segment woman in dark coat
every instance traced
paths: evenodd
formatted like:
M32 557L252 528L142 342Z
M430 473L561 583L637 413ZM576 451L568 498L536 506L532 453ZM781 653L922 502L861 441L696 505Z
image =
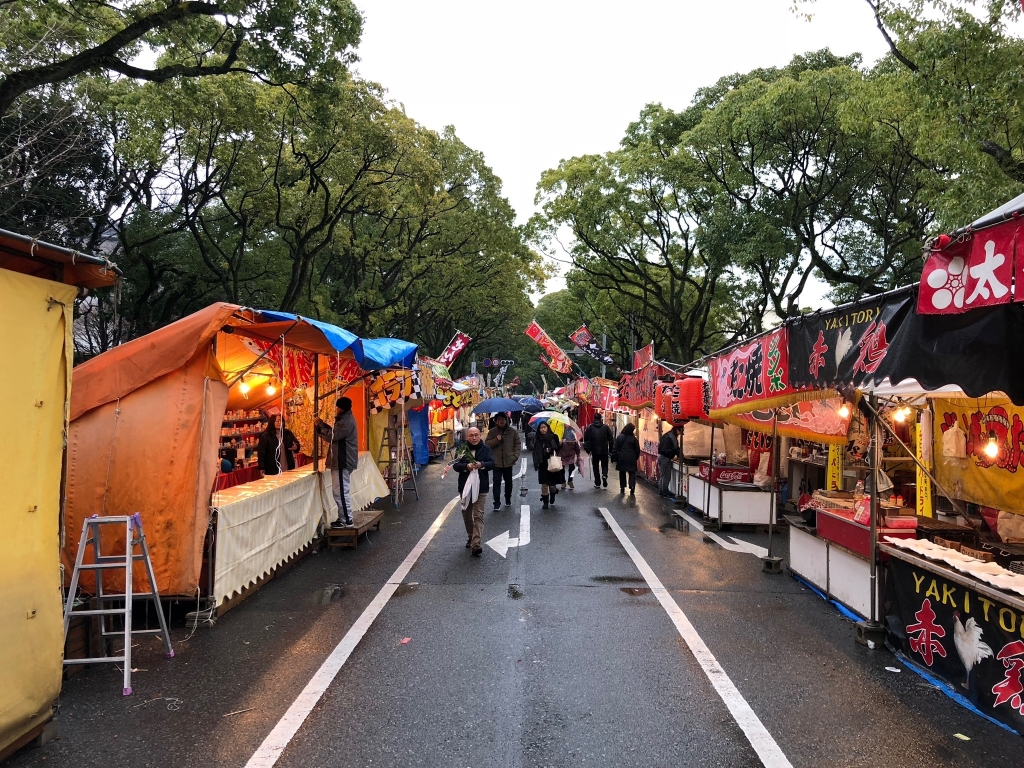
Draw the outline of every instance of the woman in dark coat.
M542 509L549 509L549 504L554 504L557 485L563 482L565 475L564 470L553 472L548 471L547 466L550 457L559 453L560 441L545 421L539 425L537 429L533 447L533 461L534 467L538 474L538 481L541 489Z
M294 454L300 450L300 445L291 431L285 428L283 432L284 440L284 450L279 453L278 448L278 433L281 423L281 417L276 414L270 417L266 430L260 435L257 451L259 466L264 475L275 475L295 468L295 458Z
M636 425L627 424L616 439L613 447L611 456L619 473L620 493L624 493L628 482L630 496L635 496L636 475L637 467L641 452L639 443L634 434Z

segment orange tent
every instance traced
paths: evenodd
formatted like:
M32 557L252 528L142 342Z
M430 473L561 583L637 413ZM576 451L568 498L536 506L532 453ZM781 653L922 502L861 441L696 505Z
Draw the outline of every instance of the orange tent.
M196 595L203 563L203 546L210 515L211 490L218 471L221 425L227 407L257 408L273 400L268 396L244 398L234 384L244 370L248 381L268 381L277 374L268 359L262 359L242 341L243 337L275 342L284 336L288 345L303 351L352 358L353 350L337 351L307 322L262 322L257 312L222 302L100 355L74 369L69 436L65 520L66 539L62 554L68 580L73 568L84 519L92 515L128 515L141 511L160 595ZM112 589L121 589L116 573L107 573ZM145 590L144 576L136 571L136 589ZM112 536L103 549L125 546ZM96 585L85 573L82 587L88 591Z

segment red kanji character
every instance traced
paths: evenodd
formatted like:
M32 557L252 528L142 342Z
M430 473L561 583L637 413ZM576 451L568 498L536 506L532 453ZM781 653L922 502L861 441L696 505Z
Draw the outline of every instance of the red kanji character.
M860 352L853 368L853 375L862 371L867 374L875 373L886 355L888 348L886 337L886 327L884 323L878 323L872 322L858 343Z
M921 655L927 666L931 667L934 659L933 652L944 658L947 654L942 644L936 638L944 637L946 633L942 627L935 623L936 615L932 608L930 599L925 597L921 609L914 615L918 623L907 625L906 630L908 635L919 633L917 638L910 638L909 642L911 649Z
M1024 700L1021 695L1024 691L1024 684L1021 679L1024 668L1024 659L1015 658L1024 655L1024 642L1019 640L1008 643L995 657L1003 663L1005 670L1005 678L992 688L992 693L996 695L993 707L1009 702L1012 707L1024 715Z
M813 347L813 351L809 358L809 370L816 380L818 379L819 371L826 363L824 355L829 349L825 343L823 331L819 330L818 337Z

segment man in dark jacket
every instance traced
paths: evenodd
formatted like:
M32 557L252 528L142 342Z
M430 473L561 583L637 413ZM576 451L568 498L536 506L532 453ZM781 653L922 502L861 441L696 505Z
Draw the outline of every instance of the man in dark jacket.
M674 459L679 455L678 427L673 427L661 437L659 445L658 465L659 469L659 489L661 497L669 497L674 496L670 491Z
M511 507L513 469L520 459L521 441L518 430L511 425L505 412L495 415L495 425L488 431L485 442L492 452L494 457L493 484L493 503L495 513L500 509L501 487L504 479L505 491L505 507Z
M331 472L333 496L338 507L338 517L330 527L352 527L354 523L350 489L351 474L358 467L358 432L352 409L352 401L347 397L340 397L336 403L336 415L333 427L321 419L317 419L317 433L320 438L331 443L327 458L327 465Z
M494 460L492 451L482 440L480 430L473 426L467 432L465 445L461 448L453 467L458 473L458 489L461 497L462 511L468 537L466 547L471 549L473 556L482 555L482 541L484 526L484 505L487 494L489 470L494 468ZM475 497L470 493L468 497L464 494L466 485L475 470L479 484Z
M611 431L603 422L602 416L599 412L594 417L592 424L588 426L584 434L584 449L591 455L594 481L597 488L603 487L607 488L607 479L609 466L608 457L613 438Z

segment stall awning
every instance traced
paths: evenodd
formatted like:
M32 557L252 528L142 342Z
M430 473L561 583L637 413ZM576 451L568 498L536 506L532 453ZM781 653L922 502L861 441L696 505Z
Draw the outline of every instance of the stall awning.
M274 341L287 332L287 341L308 351L323 354L333 354L350 350L362 366L364 356L359 337L340 327L295 314L275 311L259 310L258 314L264 322L247 328L247 332L269 341Z
M361 339L361 346L366 363L363 367L386 368L394 366L405 368L411 368L415 360L418 347L415 343L393 338L379 338L377 339Z

